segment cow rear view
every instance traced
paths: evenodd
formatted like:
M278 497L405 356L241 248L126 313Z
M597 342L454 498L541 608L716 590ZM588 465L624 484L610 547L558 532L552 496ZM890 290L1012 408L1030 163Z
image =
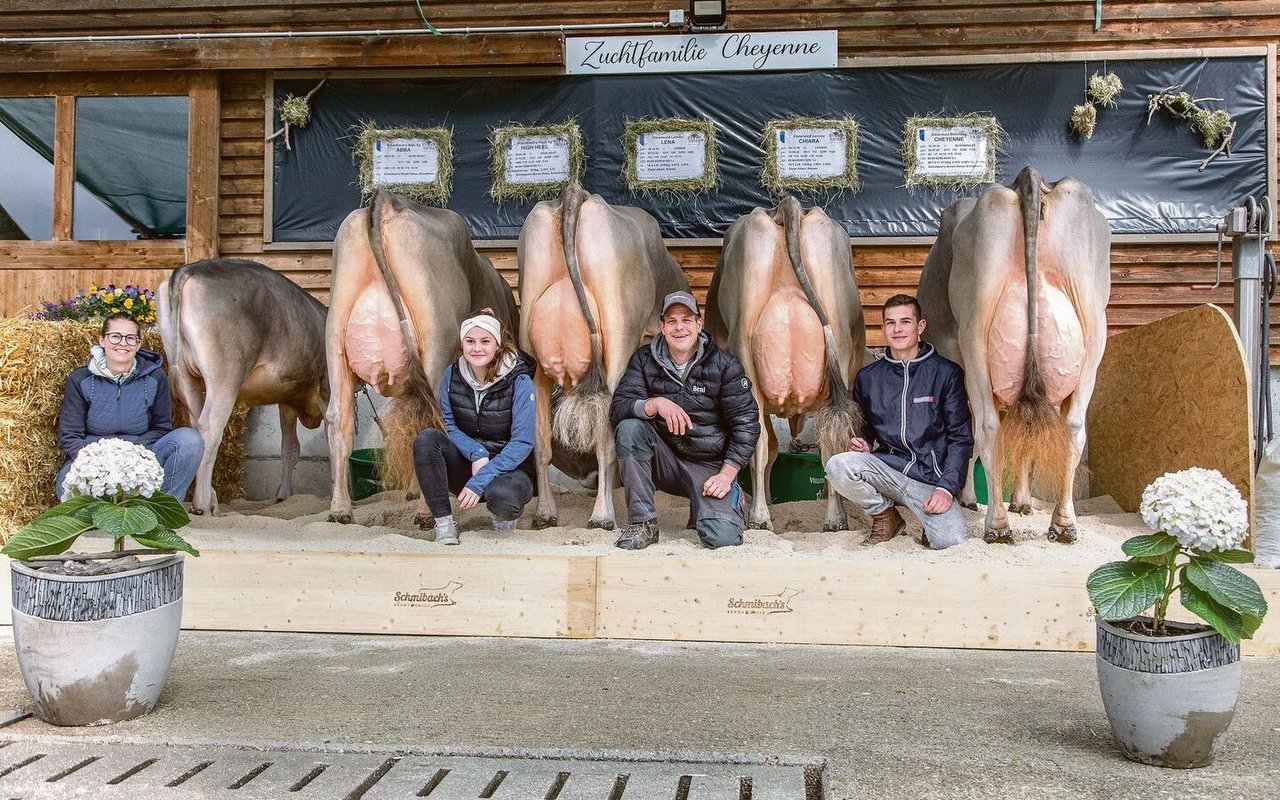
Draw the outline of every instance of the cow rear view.
M350 523L352 505L347 481L355 418L354 395L362 382L393 401L384 433L386 443L384 478L391 486L415 486L412 450L413 438L425 427L443 428L436 392L441 375L458 350L458 327L473 308L490 307L503 326L513 325L517 314L511 289L487 259L474 250L466 221L450 210L429 207L381 190L373 194L369 207L353 210L343 222L334 240L329 319L325 335L331 398L326 412L333 483L330 519ZM420 503L417 522L425 527L430 522L425 503Z
M845 449L850 438L861 426L861 415L849 392L852 379L860 367L865 349L865 328L852 262L849 235L819 208L804 209L790 196L773 209L757 208L730 226L707 298L707 332L742 361L753 387L765 435L759 438L752 462L753 501L748 517L748 527L772 529L768 506L770 469L777 455L777 437L767 419L769 413L788 418L797 433L805 415L816 415L822 461ZM830 491L824 530L843 530L847 523L836 494Z
M976 200L962 200L944 213L938 239L922 272L919 295L928 324L925 335L942 354L962 364L974 416L977 451L987 469L989 504L984 535L987 542L1012 542L1008 519L1000 500L1005 468L1015 472L1015 494L1008 510L1030 513L1033 470L1038 483L1058 495L1048 538L1068 544L1076 539L1072 482L1087 440L1084 424L1106 338L1105 310L1110 290L1108 223L1096 207L1090 187L1068 177L1050 185L1028 166L1009 187L994 186ZM973 504L973 490L966 488L962 501Z
M282 478L276 497L280 501L292 494L291 477L299 456L298 421L308 428L319 427L328 399L324 344L325 306L288 278L258 262L233 259L210 259L180 267L160 285L157 295L158 325L167 355L174 398L201 436L206 448L193 485L192 510L198 514L216 512L217 502L211 483L217 452L236 401L250 406L278 404L282 442Z
M664 247L656 221L641 209L612 205L571 183L556 201L542 201L528 214L518 241L521 309L520 347L533 355L537 363L535 382L537 417L536 455L538 496L534 527L557 525L557 512L548 477L554 438L564 451L595 454L598 495L588 525L612 530L615 523L612 496L616 466L613 437L608 420L609 398L643 336L656 334L661 299L669 292L689 289L686 277ZM565 397L552 414L552 392L558 385Z

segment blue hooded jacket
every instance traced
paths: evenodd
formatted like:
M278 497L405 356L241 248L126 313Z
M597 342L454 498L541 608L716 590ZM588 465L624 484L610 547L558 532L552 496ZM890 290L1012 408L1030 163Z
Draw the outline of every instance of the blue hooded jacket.
M59 419L59 441L67 461L72 461L84 446L104 438L118 438L149 447L172 430L172 402L168 380L162 368L162 355L153 351L142 349L137 352L134 372L122 382L95 374L86 366L79 367L70 374L64 387L64 397Z
M855 378L854 397L862 409L866 427L863 436L871 446L871 452L892 468L915 480L946 490L954 497L964 487L973 446L971 419L962 370L957 364L936 353L930 344L922 342L916 357L904 363L887 356L862 368Z

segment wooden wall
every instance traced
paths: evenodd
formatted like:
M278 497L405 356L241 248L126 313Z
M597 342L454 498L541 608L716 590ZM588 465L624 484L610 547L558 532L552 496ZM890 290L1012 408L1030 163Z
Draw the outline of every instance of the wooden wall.
M425 67L558 67L562 56L559 34L524 33L434 37L341 37L334 39L250 39L78 44L0 44L0 77L40 80L55 62L62 69L153 71L158 77L174 70L217 71L220 111L216 249L223 255L258 258L323 297L328 283L328 252L312 250L263 250L262 221L264 190L264 88L268 69ZM1280 38L1280 2L1105 2L1102 29L1093 31L1093 0L794 0L730 0L729 30L838 29L842 57L907 57L1060 52L1067 51L1267 45ZM414 3L400 0L222 0L170 0L157 9L153 0L85 0L73 5L32 0L7 0L0 9L0 35L52 35L154 32L405 28L422 26ZM171 243L90 244L66 242L20 253L0 241L0 313L15 314L38 297L59 297L93 281L157 283L163 270L182 262ZM1128 245L1113 246L1113 291L1108 317L1113 332L1153 320L1204 301L1231 306L1231 285L1210 293L1190 287L1213 282L1213 245ZM668 8L684 7L682 0L613 3L560 0L553 2L424 3L431 22L438 27L634 22L664 19ZM888 295L914 289L927 246L880 245L855 247L855 265L873 345L879 342L879 306ZM674 252L697 288L705 291L717 252L706 248L677 248ZM514 252L502 250L488 253L509 278L514 279ZM1280 364L1280 325L1272 335L1273 360Z

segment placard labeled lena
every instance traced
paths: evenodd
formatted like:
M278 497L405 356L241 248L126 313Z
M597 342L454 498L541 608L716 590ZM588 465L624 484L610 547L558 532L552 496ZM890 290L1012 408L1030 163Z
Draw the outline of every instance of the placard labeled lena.
M708 191L715 186L717 170L717 132L715 124L708 118L671 118L628 120L624 125L623 146L624 162L623 177L625 185L633 192L654 192L678 195L691 195Z
M674 131L643 134L638 136L636 150L636 172L638 180L642 182L669 180L687 180L701 178L706 169L706 135L700 131Z

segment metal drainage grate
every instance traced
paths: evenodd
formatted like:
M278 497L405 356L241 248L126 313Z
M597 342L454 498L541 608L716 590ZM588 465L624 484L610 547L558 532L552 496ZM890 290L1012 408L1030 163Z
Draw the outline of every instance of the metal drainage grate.
M135 800L144 792L148 800L221 797L242 799L319 798L338 800L385 800L428 797L432 800L791 800L822 800L822 767L816 764L785 766L721 763L611 761L337 753L204 747L0 740L0 796L32 800L78 796Z

